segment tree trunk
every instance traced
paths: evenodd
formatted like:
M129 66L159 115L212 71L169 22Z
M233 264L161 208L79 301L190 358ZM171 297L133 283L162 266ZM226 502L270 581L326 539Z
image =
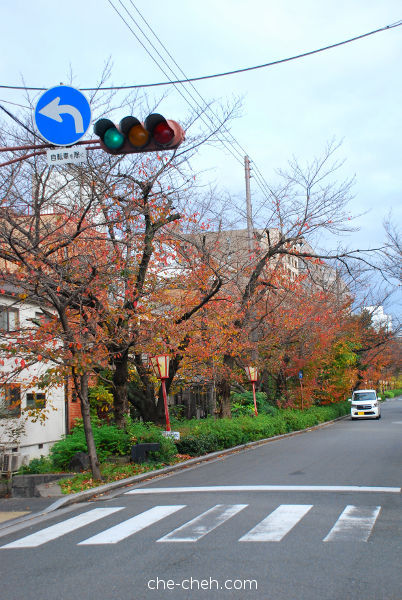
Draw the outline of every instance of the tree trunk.
M281 405L281 407L286 407L288 404L289 396L287 386L287 381L285 372L282 366L281 366L278 374L276 380L277 398ZM282 402L284 398L285 402Z
M141 388L138 387L133 384L130 384L128 390L128 399L130 403L138 412L144 422L152 422L159 425L165 425L165 420L163 400L161 389L157 402L155 396L155 391L153 386L149 381L148 384Z
M227 368L226 369L226 376L224 372L221 379L218 382L216 387L217 393L217 413L220 418L231 418L231 398L230 400L231 386L230 374L234 367L234 361L232 355L224 354L224 364Z
M129 414L128 401L128 356L126 352L122 354L121 358L115 358L114 361L115 370L113 376L113 395L114 417L115 423L120 429L124 428L124 417Z
M217 385L217 406L218 414L219 418L231 418L231 403L230 399L231 385L230 380L226 379L222 379Z
M90 416L90 409L88 397L88 374L80 375L80 387L79 394L81 405L81 409L83 420L84 429L87 445L89 457L93 478L97 480L102 480L96 448L94 440Z

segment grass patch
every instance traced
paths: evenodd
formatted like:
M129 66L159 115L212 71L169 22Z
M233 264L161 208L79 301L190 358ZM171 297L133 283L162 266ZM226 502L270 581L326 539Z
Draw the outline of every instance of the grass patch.
M188 455L181 455L177 454L166 463L150 463L138 464L132 463L125 465L116 465L109 463L105 463L100 465L103 481L93 480L91 471L87 471L73 475L72 477L61 480L59 483L63 494L70 494L79 492L105 484L156 470L165 466L176 464L192 458Z

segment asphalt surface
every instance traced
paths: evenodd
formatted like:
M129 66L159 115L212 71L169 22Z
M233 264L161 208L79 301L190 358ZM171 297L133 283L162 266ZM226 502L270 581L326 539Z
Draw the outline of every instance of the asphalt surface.
M402 461L402 402L400 398L382 404L382 420L340 421L328 427L279 440L124 489L99 499L57 511L33 522L0 532L0 600L66 600L72 598L113 600L184 599L213 598L285 600L402 600L402 514L401 507Z

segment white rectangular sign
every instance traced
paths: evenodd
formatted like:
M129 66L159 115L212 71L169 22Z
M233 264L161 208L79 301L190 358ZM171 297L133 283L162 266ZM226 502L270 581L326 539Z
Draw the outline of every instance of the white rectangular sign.
M53 165L54 166L69 164L79 164L87 162L87 149L83 147L79 146L73 146L71 147L61 147L47 150L47 162L49 166Z
M165 437L169 437L175 440L180 440L180 432L172 431L163 431L162 434Z

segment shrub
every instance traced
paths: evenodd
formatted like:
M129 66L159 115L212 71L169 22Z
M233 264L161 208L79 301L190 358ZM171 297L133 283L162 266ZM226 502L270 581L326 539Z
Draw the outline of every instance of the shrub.
M120 429L113 425L101 424L95 420L93 428L94 439L98 455L99 461L102 462L111 455L126 455L130 453L131 446L137 443L148 442L157 442L161 444L161 450L150 454L150 460L167 461L177 452L173 440L164 437L160 429L152 423L138 423L127 419L125 429ZM77 452L87 452L86 440L82 424L78 424L68 436L58 442L52 447L50 455L55 468L67 469L71 459Z
M382 399L388 399L396 397L402 394L402 389L395 389L393 390L388 390L386 391L381 395Z
M244 443L255 440L262 439L276 435L276 430L274 421L266 416L262 415L257 418L253 417L244 417L238 419L238 425L242 428L244 439Z
M231 409L233 417L254 414L254 403L252 391L239 393L231 393ZM269 404L266 392L256 392L256 400L258 413L273 414L277 411L277 408Z
M24 465L19 469L18 474L42 474L51 472L55 470L52 460L48 457L42 456L39 458L32 459L28 465Z
M215 420L209 418L202 421L187 421L182 427L178 426L182 434L181 440L176 443L179 452L188 454L192 456L196 456L253 441L304 429L325 421L331 420L350 411L350 406L348 402L324 406L316 406L306 410L288 409L281 410L268 406L270 414L261 412L258 416L244 414L235 418Z
M194 419L177 423L177 429L181 431L181 439L175 443L171 438L163 437L161 429L152 423L135 422L127 418L124 430L112 425L102 424L98 419L94 419L93 426L94 438L100 462L112 455L126 455L130 453L131 446L137 443L156 442L161 444L160 451L150 454L150 460L160 463L168 462L177 452L194 456L198 456L253 441L307 428L322 422L331 420L350 411L350 405L348 401L324 406L314 406L306 410L288 409L280 410L267 404L266 412L262 412L257 416L246 414L230 419L222 419L216 420L211 417L201 420ZM88 452L82 422L73 429L72 433L54 445L48 458L35 459L21 472L32 473L40 473L67 470L71 459L77 452Z
M196 435L188 435L182 439L176 442L177 451L181 454L187 454L191 456L198 456L212 452L218 449L219 441L212 431L209 433L203 433Z

